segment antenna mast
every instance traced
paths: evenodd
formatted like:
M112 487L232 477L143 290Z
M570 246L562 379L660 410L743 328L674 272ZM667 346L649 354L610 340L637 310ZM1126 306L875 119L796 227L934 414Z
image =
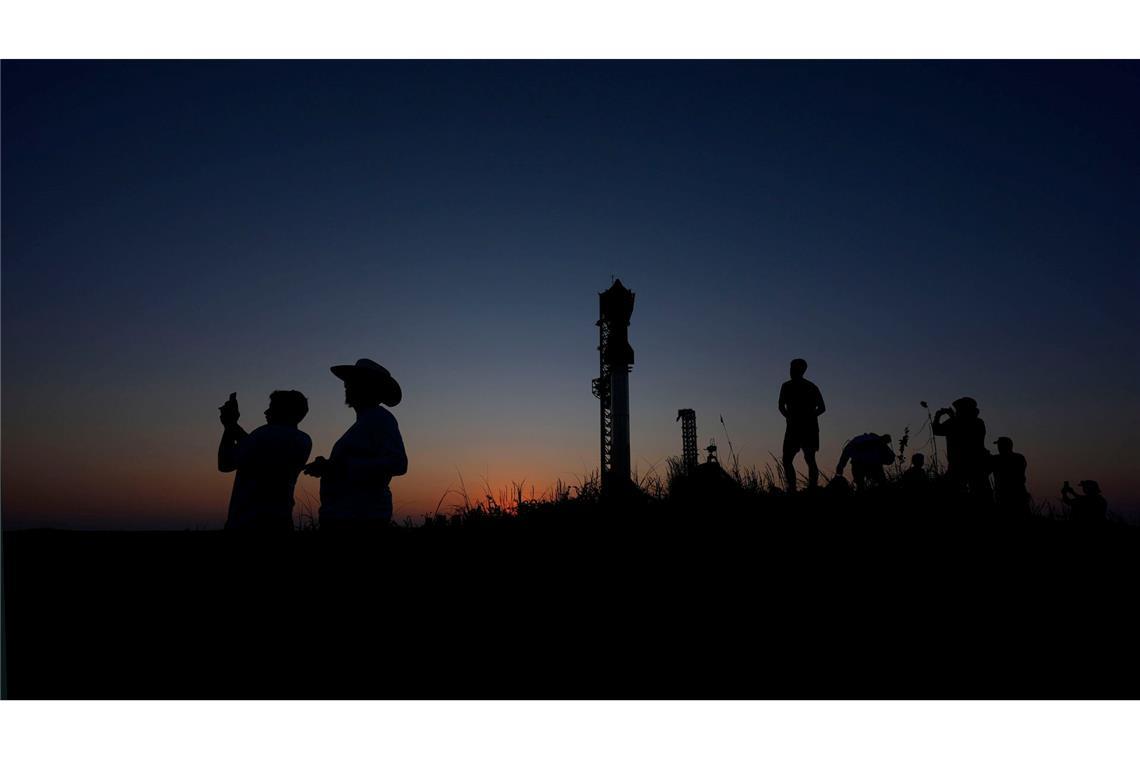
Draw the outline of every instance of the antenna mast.
M679 409L676 418L682 422L682 462L685 473L691 473L695 472L698 462L696 417L694 409Z

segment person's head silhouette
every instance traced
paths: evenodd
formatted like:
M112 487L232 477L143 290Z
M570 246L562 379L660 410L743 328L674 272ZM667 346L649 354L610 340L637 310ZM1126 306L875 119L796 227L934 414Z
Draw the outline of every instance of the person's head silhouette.
M806 360L801 358L793 359L790 365L790 375L792 379L802 379L808 366Z
M963 397L954 401L952 405L957 416L965 418L976 418L980 414L976 400L970 397Z
M923 453L914 453L911 458L911 464L912 468L921 469L924 467L925 457Z
M286 425L296 427L303 419L309 410L307 398L297 390L276 390L270 394L270 405L264 412L267 423L273 425Z
M373 408L383 404L392 408L401 402L402 396L402 389L386 368L369 359L361 359L352 365L338 365L331 367L332 373L345 382L345 404L357 410Z
M1097 481L1089 480L1084 480L1079 482L1079 484L1084 494L1091 496L1100 494L1100 488Z
M1011 438L1006 436L1002 436L995 441L999 454L1004 455L1012 453L1013 449L1013 443Z

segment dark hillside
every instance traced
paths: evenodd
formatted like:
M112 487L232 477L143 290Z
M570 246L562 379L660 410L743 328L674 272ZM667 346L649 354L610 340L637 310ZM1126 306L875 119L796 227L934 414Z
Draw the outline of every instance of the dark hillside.
M886 490L869 496L748 493L729 487L710 502L632 498L615 504L588 497L521 507L517 515L480 508L423 526L349 538L305 530L275 541L206 532L162 533L7 532L3 538L10 697L268 697L1135 697L1139 673L1133 631L1140 532L1121 523L1083 526L1060 517L1022 516L1002 520L948 498Z

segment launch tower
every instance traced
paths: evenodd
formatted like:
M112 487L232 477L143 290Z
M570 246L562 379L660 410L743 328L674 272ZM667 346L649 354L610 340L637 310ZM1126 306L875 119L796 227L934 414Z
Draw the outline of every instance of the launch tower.
M625 490L630 484L629 372L634 360L634 352L628 341L628 328L634 305L635 294L624 287L618 278L608 290L599 294L599 346L600 374L592 383L593 393L600 401L600 466L603 491L610 492Z

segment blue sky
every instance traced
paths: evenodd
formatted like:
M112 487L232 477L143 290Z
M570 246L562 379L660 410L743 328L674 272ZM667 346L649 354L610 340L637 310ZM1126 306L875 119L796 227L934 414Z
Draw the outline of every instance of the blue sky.
M631 381L633 461L643 470L680 450L677 407L696 408L700 437L721 436L721 413L744 462L763 466L783 435L775 399L791 358L804 355L828 403L820 461L828 473L844 440L864 431L914 432L924 419L920 399L940 407L962 394L977 397L992 437L1009 434L1028 457L1033 495L1053 500L1062 480L1099 479L1113 507L1140 515L1140 479L1133 464L1140 396L1136 355L1140 172L1140 66L1121 62L157 62L3 62L2 288L3 482L5 523L98 526L221 525L230 480L213 469L218 404L237 390L246 423L257 423L270 390L296 387L310 397L314 454L325 453L352 418L328 366L367 356L388 366L405 387L405 402L395 409L409 447L410 473L393 484L398 514L420 515L457 483L572 480L596 466L596 295L616 275L639 295L629 334L638 357Z

